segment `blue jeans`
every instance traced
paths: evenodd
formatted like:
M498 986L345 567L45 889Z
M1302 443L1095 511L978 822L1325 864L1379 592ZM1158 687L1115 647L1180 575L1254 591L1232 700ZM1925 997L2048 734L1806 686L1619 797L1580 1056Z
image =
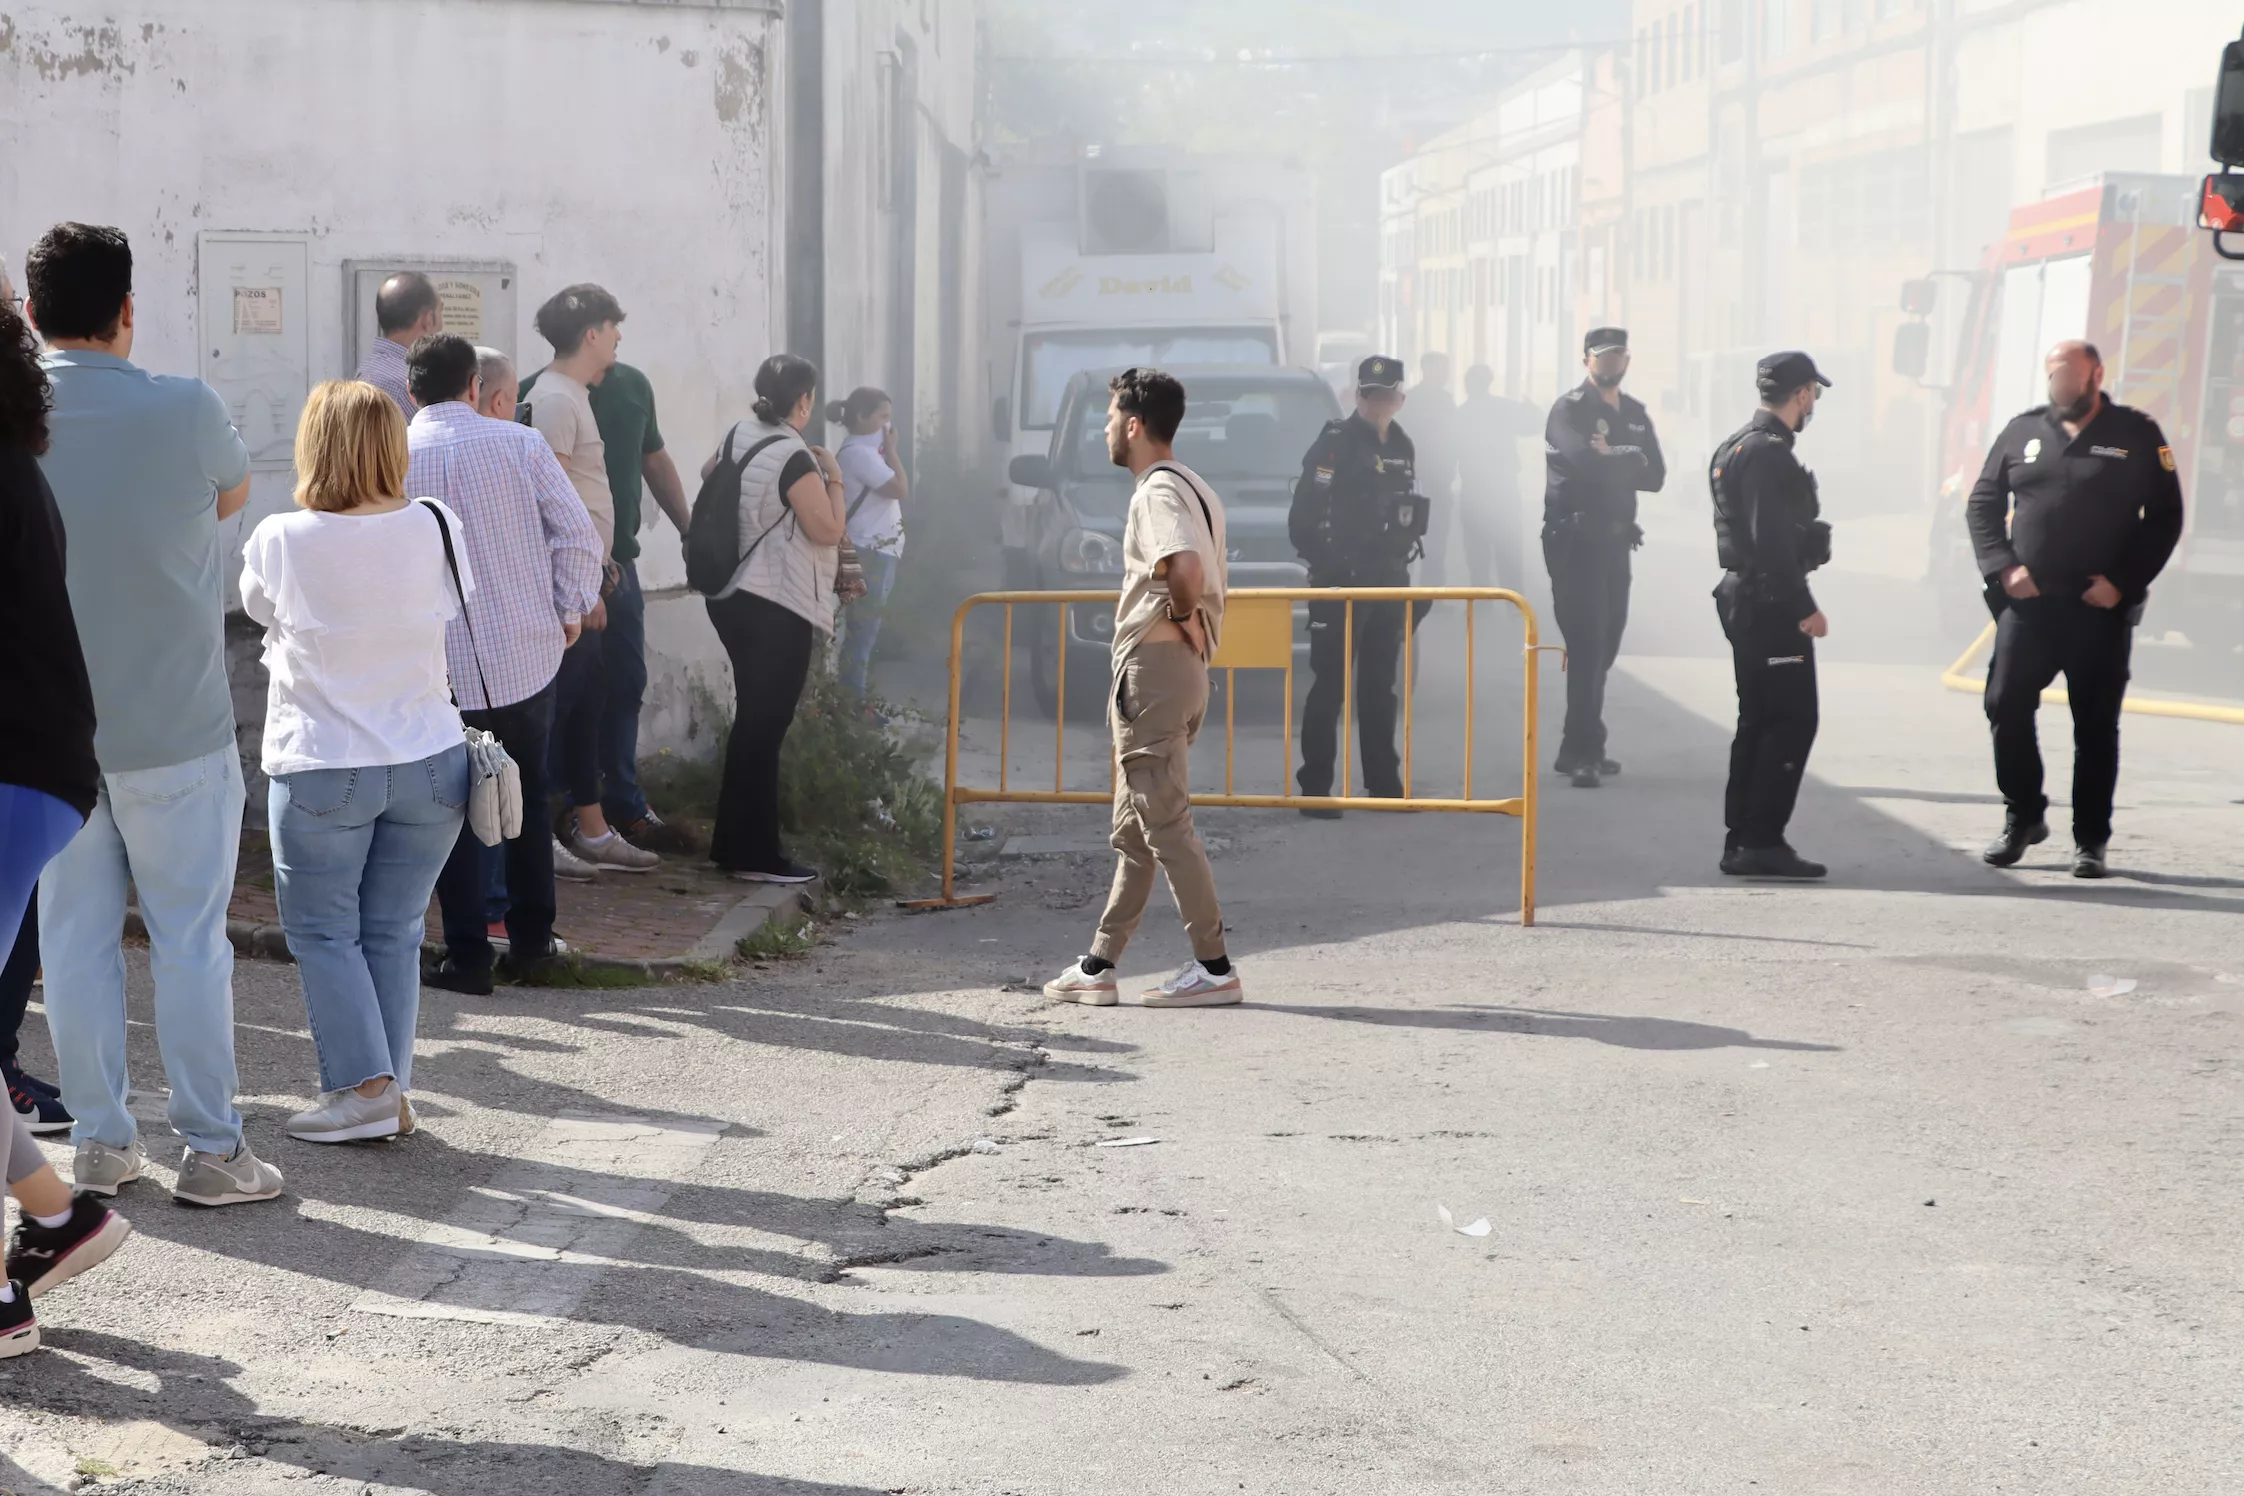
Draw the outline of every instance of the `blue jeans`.
M900 558L869 550L859 552L868 592L842 610L841 637L837 668L839 682L851 695L862 701L867 696L870 662L890 594L894 587Z
M126 1149L137 1134L128 1106L127 1023L122 935L129 881L149 936L157 1044L170 1089L170 1126L195 1150L227 1157L240 1143L231 982L234 956L225 925L236 872L245 790L236 748L231 742L199 758L154 769L104 773L98 804L84 827L50 865L40 881L39 904L47 1015L66 1107L76 1116L73 1140Z
M604 812L613 825L626 825L646 815L649 808L637 776L636 763L641 716L649 675L646 659L645 601L634 562L621 562L621 580L607 599L608 625L602 636L606 691L599 732L599 758Z
M470 786L466 748L459 743L428 759L389 766L310 770L273 777L269 803L277 900L287 944L297 961L324 1091L335 1091L386 1075L408 1090L420 995L420 962L427 910L437 881L459 838Z

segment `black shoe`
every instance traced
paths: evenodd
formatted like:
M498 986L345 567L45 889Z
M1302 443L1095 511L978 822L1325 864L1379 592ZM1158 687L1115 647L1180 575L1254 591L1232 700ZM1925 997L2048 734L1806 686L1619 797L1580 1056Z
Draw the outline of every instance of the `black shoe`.
M1734 876L1807 880L1824 878L1828 870L1824 865L1806 860L1786 844L1780 843L1772 847L1738 849L1724 870L1732 872Z
M2021 860L2027 848L2044 842L2050 833L2045 819L2038 818L2029 824L2018 816L2007 816L2002 834L1984 849L1981 855L1986 864L2000 868L2013 866Z
M1336 821L1343 818L1344 812L1338 808L1326 807L1301 807L1298 812L1301 817L1316 820Z
M815 881L821 876L817 870L782 857L777 864L769 868L729 870L732 878L739 881L789 885L800 885Z
M2077 846L2072 868L2072 876L2081 879L2098 880L2108 877L2107 845Z
M1578 788L1598 788L1602 784L1599 767L1586 765L1572 769L1570 780L1572 786Z
M11 1283L12 1300L0 1304L0 1360L21 1356L36 1350L40 1343L40 1331L35 1318L28 1290L21 1284Z
M573 972L568 956L550 948L542 954L518 959L511 954L497 965L497 974L511 984L529 986L564 985Z
M20 1283L29 1297L36 1297L108 1259L131 1233L130 1223L92 1194L77 1192L68 1218L61 1227L45 1228L25 1216L10 1238L6 1253L5 1276Z
M1735 876L1743 876L1740 860L1743 849L1733 844L1725 846L1719 864L1719 870L1726 875Z
M460 965L448 958L440 963L424 968L422 977L423 985L466 995L490 996L494 989L493 976L491 967L468 967Z
M33 1135L51 1135L69 1131L75 1120L56 1095L17 1068L12 1062L0 1062L0 1078L4 1078L8 1100Z

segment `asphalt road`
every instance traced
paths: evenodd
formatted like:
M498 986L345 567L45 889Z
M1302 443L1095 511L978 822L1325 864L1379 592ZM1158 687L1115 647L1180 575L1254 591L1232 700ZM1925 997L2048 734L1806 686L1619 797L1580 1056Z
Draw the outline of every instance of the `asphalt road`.
M122 1201L141 1233L112 1265L42 1301L52 1349L0 1367L0 1489L45 1495L78 1478L145 1492L612 1493L1660 1493L2210 1493L2244 1489L2244 1323L2236 1162L2244 1136L2244 737L2212 724L2130 718L2112 882L2064 877L2056 842L2010 874L1971 856L1997 823L1977 705L1916 663L1835 663L1796 844L1835 865L1829 887L1740 886L1715 874L1729 688L1722 662L1684 651L1625 659L1609 709L1624 776L1593 795L1546 779L1540 926L1517 926L1516 824L1468 817L1209 815L1248 1006L1196 1013L1050 1006L1035 985L1085 944L1109 870L1094 854L986 861L981 910L843 921L816 955L717 986L430 1001L417 1088L427 1126L404 1144L323 1152L278 1135L313 1073L292 969L245 963L238 976L246 1107L293 1189L276 1205L198 1214L139 1184ZM1182 933L1163 902L1124 967L1134 981L1183 959ZM1004 833L1097 836L1097 810L993 810ZM1428 698L1426 774L1448 771L1453 707ZM1517 748L1489 741L1482 773L1517 774ZM2069 764L2051 713L2053 782Z

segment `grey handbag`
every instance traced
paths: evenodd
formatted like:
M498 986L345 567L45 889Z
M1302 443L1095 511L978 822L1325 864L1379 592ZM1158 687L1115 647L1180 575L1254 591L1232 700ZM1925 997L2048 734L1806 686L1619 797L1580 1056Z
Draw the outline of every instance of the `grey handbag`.
M468 757L470 788L466 822L478 841L486 846L495 846L522 834L523 802L519 767L494 734L485 730L465 726L464 739ZM438 524L453 585L487 704L490 700L489 688L483 678L449 527L433 502L421 500Z

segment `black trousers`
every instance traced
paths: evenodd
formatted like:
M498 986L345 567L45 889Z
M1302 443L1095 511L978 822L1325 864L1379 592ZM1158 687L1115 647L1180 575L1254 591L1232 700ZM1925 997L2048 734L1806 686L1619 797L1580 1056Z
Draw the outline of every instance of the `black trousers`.
M2121 706L2129 680L2133 623L2126 609L2098 609L2074 598L2004 599L1983 701L1992 732L1997 782L2009 812L2030 822L2042 818L2048 806L2035 722L2041 694L2061 672L2065 677L2074 727L2073 834L2077 845L2102 848L2109 840L2119 758Z
M495 709L461 712L465 725L493 733L519 768L524 812L522 834L504 843L509 904L505 922L512 954L517 961L535 960L551 951L556 910L552 831L545 817L549 798L548 756L556 691L552 682L531 698ZM494 958L488 935L482 863L483 845L465 825L437 882L437 892L448 955L455 964L467 970L488 970Z
M1727 579L1715 595L1724 630L1731 644L1739 708L1725 797L1725 823L1730 847L1765 848L1783 845L1819 722L1818 691L1813 640L1799 630L1800 620L1781 617L1765 605L1738 596L1736 579Z
M33 982L41 961L38 937L36 888L34 890L4 965L0 970L0 1061L16 1064L19 1045L19 1031L26 1014Z
M808 677L814 643L814 627L807 619L759 595L742 592L707 604L708 614L732 664L737 704L728 742L710 854L717 867L733 871L779 871L786 862L780 839L780 756Z
M1602 716L1608 675L1618 655L1627 620L1631 579L1630 551L1625 543L1545 534L1544 551L1552 589L1554 614L1567 650L1566 675L1567 708L1557 761L1563 765L1593 764L1605 758L1607 735Z
M1353 709L1357 721L1361 772L1368 795L1398 798L1402 792L1399 759L1395 743L1396 681L1405 631L1404 603L1354 603L1354 682ZM1296 780L1303 795L1321 796L1333 793L1346 672L1348 602L1340 600L1309 603L1311 685L1304 705L1301 732L1302 764ZM1361 585L1409 585L1405 578L1368 582Z
M565 791L572 807L596 806L602 804L601 743L606 701L605 633L586 630L565 653L554 682L554 716L550 748L554 760L548 766L549 782ZM537 807L541 817L546 808L542 801Z

